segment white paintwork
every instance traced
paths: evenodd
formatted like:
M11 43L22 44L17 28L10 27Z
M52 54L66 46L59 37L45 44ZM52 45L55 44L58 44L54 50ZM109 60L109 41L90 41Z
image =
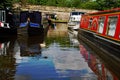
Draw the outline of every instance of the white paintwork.
M70 15L68 23L68 27L72 27L74 29L78 29L80 25L81 16L85 13L83 12L71 12Z

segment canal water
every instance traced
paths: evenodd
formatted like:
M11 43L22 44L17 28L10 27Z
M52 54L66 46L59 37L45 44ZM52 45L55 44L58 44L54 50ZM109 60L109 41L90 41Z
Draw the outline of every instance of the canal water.
M67 24L59 23L60 24L55 24L55 26L54 27L50 27L49 30L45 36L37 36L31 37L23 36L19 36L6 39L7 38L1 38L0 41L0 80L119 80L120 76L120 69L119 64L115 62L111 62L112 65L109 65L110 62L100 58L99 55L95 54L86 44L81 42L79 43L77 39L77 36L71 32L67 29Z

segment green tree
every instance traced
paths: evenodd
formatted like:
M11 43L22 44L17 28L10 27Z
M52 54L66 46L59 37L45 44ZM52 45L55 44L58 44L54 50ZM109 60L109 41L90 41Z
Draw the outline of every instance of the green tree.
M12 7L12 0L0 0L0 8L3 8L1 9L8 7Z
M55 6L62 7L69 7L74 8L72 7L76 8L91 9L104 10L114 8L120 7L120 0L0 0L0 8L3 7L1 8L8 6L12 6L12 2L21 2L21 5L26 5L27 3L31 4L40 5Z
M83 3L85 4L82 3L80 7L86 9L97 9L97 7L98 7L96 2L89 1L87 2Z
M21 4L21 6L25 6L27 4L27 0L20 0Z
M36 4L38 2L35 0L28 0L28 3L32 4Z
M40 5L48 5L46 4L48 0L38 0L40 1Z
M98 5L97 9L100 10L104 10L118 7L120 6L120 0L96 0L97 5Z
M65 5L65 0L55 0L56 7L57 6L64 7Z
M47 3L47 5L52 6L56 6L56 0L48 0Z
M83 2L82 0L74 0L73 3L74 7L79 8Z

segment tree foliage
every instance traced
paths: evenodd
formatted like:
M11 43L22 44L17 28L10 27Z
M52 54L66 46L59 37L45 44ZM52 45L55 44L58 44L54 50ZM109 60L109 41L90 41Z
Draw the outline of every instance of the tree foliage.
M98 8L98 10L102 10L114 8L120 7L120 0L97 0L96 2L98 6L97 10Z
M116 8L120 7L120 0L0 0L0 7L12 6L11 5L13 4L11 3L21 2L21 5L26 5L28 2L28 4L41 5L53 6L64 7L77 8L90 9L103 10L107 9Z
M5 9L3 8L12 7L12 1L10 0L0 0L0 8Z

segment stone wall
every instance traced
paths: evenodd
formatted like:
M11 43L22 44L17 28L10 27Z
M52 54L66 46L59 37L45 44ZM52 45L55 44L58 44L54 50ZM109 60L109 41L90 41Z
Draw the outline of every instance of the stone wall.
M56 13L57 14L57 18L61 20L68 20L69 18L70 12L73 11L88 12L86 13L95 12L98 10L91 10L81 9L69 8L65 7L61 7L47 6L35 5L31 5L21 6L18 4L14 4L14 6L13 4L14 8L18 8L18 7L22 10L34 10L41 11L43 14L44 15L47 13Z

